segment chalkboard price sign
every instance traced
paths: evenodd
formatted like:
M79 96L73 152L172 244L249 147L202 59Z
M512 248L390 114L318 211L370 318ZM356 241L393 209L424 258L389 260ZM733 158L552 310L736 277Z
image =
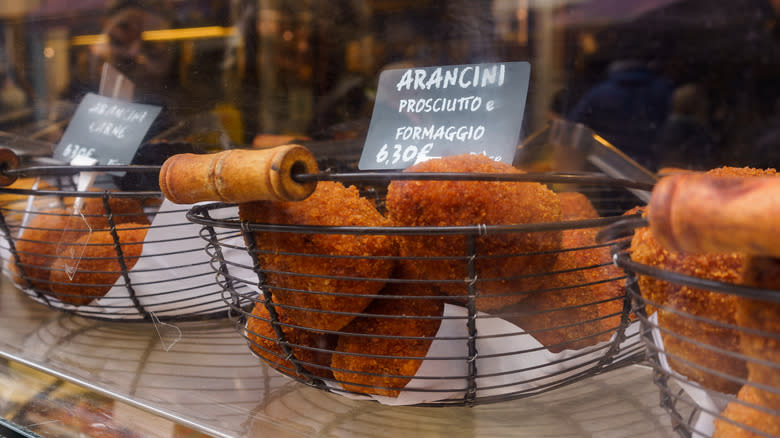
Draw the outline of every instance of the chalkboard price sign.
M530 78L530 64L526 62L511 62L507 63L462 65L386 70L381 73L371 122L358 167L362 170L403 169L413 164L437 157L467 153L484 154L497 161L512 162L518 143Z
M63 136L54 151L54 158L68 163L78 156L96 158L101 165L129 164L154 120L159 115L161 108L153 105L139 104L88 93L79 105Z

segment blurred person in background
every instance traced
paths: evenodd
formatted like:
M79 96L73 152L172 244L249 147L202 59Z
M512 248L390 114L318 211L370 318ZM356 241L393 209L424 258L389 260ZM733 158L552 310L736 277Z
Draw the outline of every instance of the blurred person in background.
M627 155L652 171L656 170L658 165L657 159L654 155L654 145L657 134L667 117L669 102L674 87L670 81L649 68L647 62L641 59L620 59L609 64L607 78L587 91L579 101L565 117L569 120L586 125Z
M175 24L174 16L165 3L160 0L115 0L107 3L102 33L105 38L90 48L90 54L88 74L75 82L66 91L67 96L77 100L87 92L97 92L103 63L110 63L135 84L135 99L144 103L157 104L164 103L164 97L175 91L179 81L179 52L176 44L169 41L147 41L142 38L143 32L173 28Z
M658 160L658 168L669 167L700 170L707 170L717 166L718 158L709 118L710 105L705 91L697 84L689 83L676 88L671 99L671 111L662 129L657 142L655 155Z
M13 80L4 66L0 66L0 114L11 112L25 108L28 103L27 95Z
M145 41L142 34L146 31L170 29L175 27L175 19L167 4L160 0L112 0L107 3L102 33L104 37L100 42L90 47L89 56L81 61L85 64L80 75L76 75L61 95L63 99L78 103L88 91L96 94L99 90L103 63L107 63L111 65L133 82L135 88L133 102L161 106L163 110L150 131L151 136L171 126L173 117L171 113L178 108L176 102L182 98L179 76L179 51L177 45L170 41Z
M763 127L759 132L755 141L749 153L749 160L746 165L763 168L780 168L780 97L777 97L774 105L774 114L767 119Z
M774 93L770 93L768 97L773 98L772 107L763 124L758 130L749 155L750 159L746 165L761 167L780 168L780 95L778 95L780 89L775 81ZM774 14L768 21L766 27L768 32L772 37L776 47L780 47L780 0L769 0L769 4ZM774 61L777 62L777 58L773 56Z
M178 81L178 53L176 45L167 41L148 41L143 38L143 33L147 31L169 29L174 27L174 19L171 13L162 2L151 0L119 0L110 4L103 32L107 40L93 49L97 58L114 66L134 83L136 88L136 99L148 102L161 99L173 90Z
M222 129L215 116L209 112L213 105L213 101L200 98L182 85L181 76L182 61L178 44L175 40L144 37L144 32L174 29L178 25L172 10L164 0L112 0L107 3L100 41L89 48L82 75L70 85L62 97L78 104L87 92L98 93L100 89L101 75L104 63L112 66L133 83L132 102L161 107L161 111L152 124L130 164L161 165L167 157L180 153L200 153L204 149L199 136L208 130ZM126 190L158 190L156 174L129 173L116 179L117 186ZM216 87L215 82L210 82L207 86Z

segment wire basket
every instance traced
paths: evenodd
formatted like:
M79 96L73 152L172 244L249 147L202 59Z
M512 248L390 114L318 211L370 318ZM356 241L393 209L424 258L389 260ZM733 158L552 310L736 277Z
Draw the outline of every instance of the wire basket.
M560 193L574 193L600 208L595 217L547 222L458 226L338 225L289 225L271 221L240 219L233 203L211 203L192 207L187 218L203 226L202 233L220 285L228 294L231 317L253 353L280 372L306 384L350 397L367 398L392 405L473 405L532 396L626 364L635 363L645 357L636 326L632 321L623 286L624 273L613 265L608 245L594 241L598 230L620 219L627 208L642 203L631 190L647 190L649 185L590 173L567 174L555 173L499 174L386 172L326 173L296 175L302 181L335 182L354 187L382 213L387 213L388 184L403 180L499 182L510 185L531 183L552 187ZM515 242L518 237L531 238L552 233L561 237L562 244L553 249L529 250L510 245L488 251L486 241ZM353 251L350 242L361 242L370 248L380 239L399 245L390 251ZM456 242L438 254L424 251L429 244L436 247L437 242ZM240 263L226 255L238 251L250 254L251 264ZM405 252L415 242L423 242L418 253ZM444 267L443 274L431 273L438 267ZM307 204L308 213L319 208ZM254 306L243 306L248 298Z
M780 291L742 285L733 270L751 262L736 254L715 254L699 255L676 253L656 247L645 218L634 218L611 225L602 234L601 239L616 241L615 262L628 273L626 288L642 327L641 336L648 349L650 362L654 369L654 380L660 391L661 404L671 417L674 429L683 437L730 437L735 436L780 437L780 376L778 316L780 312ZM656 260L662 260L661 264L644 259L649 251L658 251ZM776 266L764 266L767 275L775 275Z
M208 260L203 254L203 243L198 234L199 227L186 220L187 208L166 203L158 190L121 190L116 185L153 181L160 167L152 165L104 166L60 166L47 165L22 168L5 168L2 173L7 185L20 177L19 183L0 188L0 251L6 276L27 296L51 308L85 317L108 320L143 321L186 320L228 316L221 289L215 282ZM79 191L76 177L86 172L98 172L91 190ZM80 214L73 214L74 204L78 204Z

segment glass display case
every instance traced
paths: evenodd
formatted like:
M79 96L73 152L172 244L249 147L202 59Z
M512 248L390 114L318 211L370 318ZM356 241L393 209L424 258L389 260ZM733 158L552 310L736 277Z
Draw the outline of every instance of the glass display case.
M771 149L766 146L776 114L777 4L767 0L720 2L640 0L628 2L504 1L465 2L345 1L339 3L252 1L138 1L152 18L136 22L126 12L119 15L123 2L81 2L73 7L63 2L41 0L32 2L7 2L2 11L3 131L32 140L57 141L73 109L87 91L98 92L102 61L111 60L137 84L136 101L163 104L169 117L162 117L148 136L167 141L185 139L215 147L275 144L288 138L316 141L355 140L334 148L343 153L359 153L370 119L380 71L397 67L523 61L532 63L527 110L517 120L525 137L543 128L551 116L586 124L652 172L665 165L703 168L726 164L772 167ZM706 148L700 153L665 145L677 131ZM662 129L667 120L701 121L690 126Z
M0 341L0 417L40 436L97 436L95 431L105 432L104 436L197 437L204 435L219 437L264 436L294 437L391 436L410 433L419 436L581 436L596 435L666 437L672 433L671 419L661 409L648 365L635 365L571 385L568 389L522 400L472 407L418 407L386 406L375 402L353 400L300 384L276 372L247 351L246 343L229 321L176 323L176 336L155 325L112 323L63 314L35 303L17 292L4 280L0 303L2 333Z
M776 168L780 163L780 3L776 0L335 0L87 0L11 0L0 3L0 146L13 150L23 166L67 165L56 153L87 95L109 96L160 109L128 165L159 165L173 153L269 148L294 142L310 149L322 171L356 172L384 94L382 72L436 67L528 63L530 70L522 111L495 116L519 131L511 146L514 156L507 160L527 172L593 172L646 185L631 187L629 200L599 193L597 209L618 215L649 202L650 187L666 175L725 167ZM281 375L252 354L228 315L201 321L107 321L61 312L29 299L13 285L8 267L0 285L0 433L15 426L45 436L146 436L177 437L418 435L423 436L687 436L712 429L701 425L739 397L734 389L704 408L688 384L662 365L663 348L653 350L658 322L640 311L647 357L542 394L470 407L386 406L313 389ZM763 358L769 374L768 392L777 395L777 358ZM633 288L632 311L654 304ZM771 420L779 415L770 406L759 410ZM747 374L731 380L751 386ZM566 184L550 183L562 192Z

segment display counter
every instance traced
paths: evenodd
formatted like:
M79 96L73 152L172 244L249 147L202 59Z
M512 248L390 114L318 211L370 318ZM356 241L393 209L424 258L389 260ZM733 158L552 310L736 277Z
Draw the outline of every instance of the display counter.
M108 400L113 402L100 410L102 420L131 437L130 431L150 437L188 437L203 434L220 437L266 436L283 437L419 436L530 437L666 437L675 436L669 418L659 404L659 396L649 367L640 364L623 367L542 395L473 407L390 407L373 402L352 400L295 382L275 372L251 354L229 319L169 324L102 322L58 312L27 299L4 278L0 296L0 358L0 411L7 421L27 419L28 424L17 424L45 436L52 436L52 424L63 420L62 416L45 409L36 416L18 414L29 408L31 400L56 399L64 384L81 394L74 400ZM83 415L83 410L73 408L68 417Z

